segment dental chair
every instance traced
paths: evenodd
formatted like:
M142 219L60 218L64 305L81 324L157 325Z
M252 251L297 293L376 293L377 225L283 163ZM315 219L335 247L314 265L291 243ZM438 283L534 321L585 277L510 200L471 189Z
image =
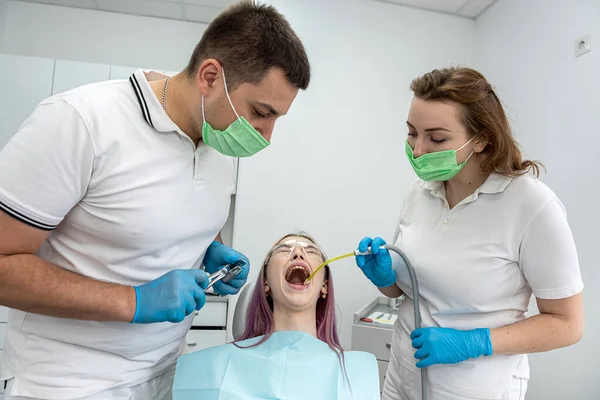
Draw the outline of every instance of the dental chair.
M239 294L234 313L232 325L232 333L234 340L238 340L242 335L245 329L247 311L255 284L255 282L248 282L242 289Z

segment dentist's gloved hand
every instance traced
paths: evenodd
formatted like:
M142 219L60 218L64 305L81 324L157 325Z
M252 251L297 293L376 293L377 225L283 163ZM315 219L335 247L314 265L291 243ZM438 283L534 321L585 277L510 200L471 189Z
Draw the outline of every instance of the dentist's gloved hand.
M196 310L200 310L204 306L206 299L204 291L209 282L205 272L198 269L185 270L178 269L169 272L154 280L142 285L135 287L136 299L136 310L132 322L143 324L161 322L181 322L190 314Z
M387 287L396 283L396 275L392 267L392 259L387 249L380 249L381 246L387 243L379 237L373 239L366 237L360 241L358 248L359 252L365 252L371 245L372 254L364 256L356 256L356 262L358 266L369 280L377 287Z
M213 288L216 293L223 296L237 294L243 285L246 283L249 271L250 263L247 257L241 253L218 242L214 241L208 248L204 260L204 264L206 272L211 274L219 270L228 264L232 264L240 260L246 261L239 275L227 283L220 281L214 284Z
M421 360L416 363L417 368L422 368L437 364L456 364L467 360L471 358L477 358L481 356L491 356L493 352L489 328L463 331L449 328L419 328L411 333L412 345L417 350L414 355L416 359Z

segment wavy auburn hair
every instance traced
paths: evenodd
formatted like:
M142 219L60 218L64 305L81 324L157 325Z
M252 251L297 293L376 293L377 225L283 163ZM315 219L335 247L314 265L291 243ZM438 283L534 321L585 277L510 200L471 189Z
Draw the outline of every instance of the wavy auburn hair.
M471 68L459 67L449 67L451 68L436 69L413 80L410 87L416 97L428 101L447 101L459 104L462 109L462 121L470 136L478 136L488 143L483 151L487 156L480 167L486 172L494 172L507 176L513 177L531 172L538 177L540 173L540 167L544 168L542 164L536 161L524 160L518 145L512 133L507 117L499 99L489 82L481 73Z

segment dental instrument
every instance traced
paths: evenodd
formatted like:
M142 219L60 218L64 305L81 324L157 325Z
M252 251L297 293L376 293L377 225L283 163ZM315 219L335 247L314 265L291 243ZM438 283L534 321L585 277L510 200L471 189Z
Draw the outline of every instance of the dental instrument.
M209 282L207 288L203 290L205 292L215 284L219 281L226 283L228 283L242 272L243 266L247 263L243 260L239 260L233 264L229 264L223 267L223 268L208 276Z

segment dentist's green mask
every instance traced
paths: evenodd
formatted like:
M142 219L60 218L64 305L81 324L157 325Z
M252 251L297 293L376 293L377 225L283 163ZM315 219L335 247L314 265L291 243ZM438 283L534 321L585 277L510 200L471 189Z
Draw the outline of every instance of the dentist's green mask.
M457 150L447 150L424 154L417 158L414 157L412 149L407 140L405 147L407 157L415 172L419 178L425 181L446 181L451 179L459 173L473 154L473 151L466 160L460 164L457 163L456 154L475 138L473 137Z
M229 125L225 130L218 130L213 128L206 120L204 108L204 95L202 98L202 108L203 124L202 135L204 143L221 153L228 156L235 157L249 157L264 149L270 144L243 116L239 116L230 99L225 78L224 70L222 67L222 71L226 96L237 118L234 122Z

